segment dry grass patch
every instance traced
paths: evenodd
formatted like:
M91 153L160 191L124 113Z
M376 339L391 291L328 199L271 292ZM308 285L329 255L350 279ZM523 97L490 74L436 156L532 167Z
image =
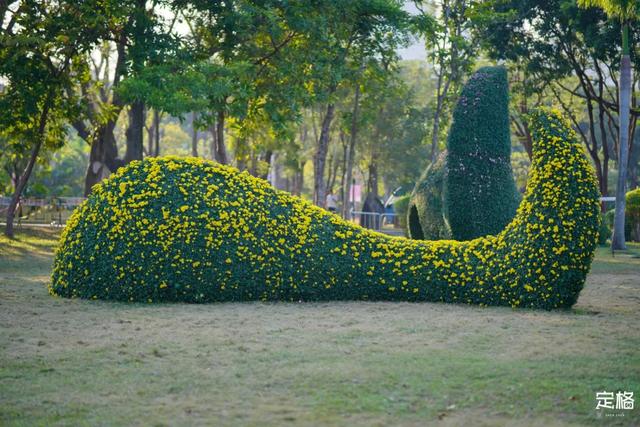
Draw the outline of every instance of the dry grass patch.
M517 418L522 425L562 425L603 424L595 409L595 391L621 389L640 393L640 315L640 259L600 251L592 272L574 310L549 312L438 304L337 302L317 304L257 303L194 305L175 304L159 305L127 304L53 298L46 291L56 233L44 229L34 233L20 233L16 241L0 241L0 425L64 424L147 425L376 425L423 425L427 423L509 425ZM608 424L637 425L640 421L638 408L618 418L606 418Z

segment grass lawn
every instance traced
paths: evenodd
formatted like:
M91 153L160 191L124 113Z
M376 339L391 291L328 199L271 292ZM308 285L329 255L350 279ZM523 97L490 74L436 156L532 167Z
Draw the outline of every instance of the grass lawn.
M630 254L617 254L615 258L604 248L599 250L587 283L574 310L549 312L438 304L346 302L330 303L251 303L196 305L173 304L161 305L127 304L53 298L46 289L58 233L48 229L19 232L14 242L0 237L0 425L295 425L423 425L437 422L446 425L640 425L640 262L638 245ZM636 410L596 412L596 391L634 391Z

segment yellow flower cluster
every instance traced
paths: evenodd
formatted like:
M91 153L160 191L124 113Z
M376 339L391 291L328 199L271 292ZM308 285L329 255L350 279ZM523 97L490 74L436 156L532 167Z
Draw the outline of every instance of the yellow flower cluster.
M149 302L164 301L205 302L251 300L381 300L436 301L545 308L568 307L576 301L589 268L596 242L599 217L595 177L573 132L557 112L543 111L533 114L534 158L527 192L513 221L500 234L467 241L420 241L391 237L358 227L299 198L273 189L267 182L233 168L200 159L167 157L134 162L96 187L88 200L74 213L65 230L56 256L50 292L60 296Z

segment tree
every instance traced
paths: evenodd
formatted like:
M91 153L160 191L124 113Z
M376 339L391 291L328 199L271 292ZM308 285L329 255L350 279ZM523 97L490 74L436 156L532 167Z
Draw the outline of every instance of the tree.
M78 5L73 2L56 2L20 1L12 9L9 4L0 9L2 28L0 36L0 77L8 82L0 94L0 127L5 138L20 151L29 153L23 169L15 182L15 189L7 211L5 234L13 238L13 221L17 206L43 147L57 147L64 143L67 121L76 117L78 100L68 94L74 85L84 83L89 75L80 58L94 43L94 35L90 25L96 10L82 4Z
M583 7L598 7L604 10L609 17L619 19L622 27L622 56L620 64L619 107L618 105L619 117L618 173L616 192L616 201L614 221L614 228L611 242L613 249L626 249L624 229L625 213L626 178L629 153L629 121L631 102L631 71L629 26L633 20L637 19L640 9L637 1L631 0L578 0L579 5Z
M422 14L428 16L427 5L437 10L435 23L426 27L425 36L429 59L432 63L436 80L431 133L431 162L437 161L442 124L446 111L456 97L464 78L472 68L477 51L476 45L470 37L471 21L467 15L472 2L468 0L438 0L433 2L419 1L414 2Z
M401 8L401 3L394 0L360 0L344 3L325 1L315 14L314 32L308 34L300 48L311 55L298 51L300 57L305 59L302 63L303 67L310 70L310 85L313 102L323 105L322 120L313 160L314 164L314 177L313 202L320 206L324 206L326 193L326 183L324 177L331 127L336 111L336 95L340 86L347 82L349 74L357 71L366 58L377 57L387 62L396 57L396 47L404 43L408 20L406 13Z
M486 52L493 59L506 60L523 74L525 83L525 95L535 94L539 98L534 103L554 104L568 116L593 161L602 195L608 195L608 181L609 161L618 149L618 136L620 132L617 88L621 85L615 68L619 60L620 38L621 27L620 22L609 20L603 11L595 8L585 9L579 8L575 0L489 0L476 4L472 11L473 29ZM636 95L632 93L630 115L628 122L631 136L633 136L640 110L637 105ZM640 58L631 51L631 60L636 68L640 63ZM637 75L631 83L632 87L638 86Z
M94 50L85 54L83 59L92 72L92 79L75 88L76 94L87 101L81 105L84 110L82 118L78 117L71 121L78 134L92 147L85 182L85 194L89 194L93 186L112 172L132 160L141 159L143 155L143 138L146 104L152 99L157 102L174 95L169 86L161 89L167 96L153 92L175 70L182 43L174 30L176 18L173 2L148 2L144 0L127 1L88 1L87 6L97 12L94 27L97 39ZM119 156L114 130L123 110L127 113L129 121L126 134L126 150L123 157ZM154 86L144 79L152 74L160 83ZM85 28L92 20L84 20L77 24ZM163 67L151 68L156 64L163 64ZM166 14L171 19L164 19ZM162 75L159 71L167 73Z

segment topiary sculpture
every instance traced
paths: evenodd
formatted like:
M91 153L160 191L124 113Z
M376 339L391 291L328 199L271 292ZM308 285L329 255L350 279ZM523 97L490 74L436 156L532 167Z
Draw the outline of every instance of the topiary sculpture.
M407 229L409 237L413 239L424 240L442 240L451 238L451 231L444 214L444 195L443 195L447 164L447 154L445 150L438 158L437 161L429 165L418 182L412 193L407 214Z
M467 240L501 231L514 216L520 199L515 183L510 162L511 148L508 106L508 87L507 74L504 67L482 67L474 73L463 88L455 108L447 142L447 149L435 163L429 166L417 184L412 194L413 217L408 218L410 237L418 239L443 239L451 237L457 240Z
M56 254L50 293L62 296L127 301L153 302L170 301L197 302L257 300L378 300L435 301L544 308L571 307L576 301L590 266L598 233L598 191L592 169L568 124L556 112L539 112L533 115L534 160L527 192L513 221L499 234L468 241L421 241L390 237L358 227L299 198L273 189L267 182L225 166L199 159L157 158L132 163L103 182L75 212L64 231Z
M469 240L485 235L498 233L511 221L514 216L520 200L513 176L510 160L511 152L510 126L508 106L508 88L507 73L505 67L483 67L474 73L463 88L453 114L453 120L447 140L448 149L445 199L446 216L454 238L458 240Z

